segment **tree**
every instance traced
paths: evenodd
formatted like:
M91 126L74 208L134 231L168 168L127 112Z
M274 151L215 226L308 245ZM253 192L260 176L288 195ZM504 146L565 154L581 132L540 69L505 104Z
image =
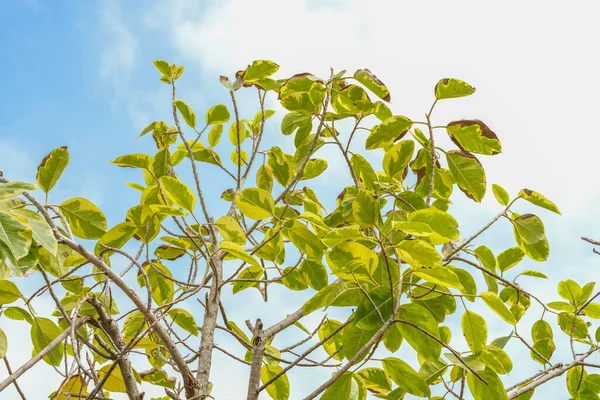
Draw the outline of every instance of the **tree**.
M600 318L600 304L595 303L594 281L581 286L570 279L558 283L558 295L565 300L546 304L520 285L519 277L547 279L543 273L529 269L515 274L510 270L526 257L542 263L550 250L541 218L514 210L525 201L560 215L558 207L540 193L525 188L512 198L499 184L491 187L500 208L498 215L476 232L460 236L459 223L449 212L452 193L480 203L487 191L486 173L477 156L495 156L503 151L497 135L481 120L456 120L439 126L431 122L434 110L452 99L472 95L476 89L460 79L441 79L435 87L432 105L422 122L391 113L389 88L368 70L332 72L328 79L306 73L275 79L279 66L272 61L258 60L231 79L220 76L232 104L210 107L202 123L192 108L177 96L176 86L184 67L156 60L161 82L172 87L173 124L156 120L141 131L142 140L154 139L156 154L124 154L111 162L117 166L138 169L145 184L126 183L140 194L140 201L127 210L125 220L109 228L102 210L81 196L54 204L51 192L70 162L68 148L59 146L44 158L38 168L37 185L0 176L0 316L30 325L34 357L0 383L0 392L13 384L19 391L18 378L41 360L66 372L51 399L100 398L123 392L130 399L144 399L141 383L164 387L165 399L211 399L211 364L215 350L249 366L247 385L247 399L256 399L265 392L274 399L294 398L287 375L302 367L331 368L331 379L316 383L306 399L365 399L368 393L382 399L400 399L407 395L431 398L530 399L536 387L565 373L568 391L574 399L599 399L600 375L587 372L596 366L585 361L599 348L600 334L592 335L591 319ZM222 300L248 289L266 301L274 285L309 294L307 301L275 324L230 320ZM327 170L328 161L314 156L329 147L343 156L350 182L335 199L319 197L307 184ZM515 340L543 369L506 389L501 378L514 367L504 347ZM293 137L294 153L263 145L274 110L265 108L267 96L275 97L286 113L281 120L280 133ZM479 238L501 218L511 222L516 244L496 255ZM242 119L236 96L241 90L258 93L258 111L253 119ZM572 350L573 360L552 362L557 327ZM335 308L346 317L338 321L325 315L317 325L307 328L300 321L311 313ZM517 328L533 302L542 308L531 331L531 338ZM49 293L57 308L50 317L37 314L33 305L42 293ZM506 323L507 336L490 338L486 321L499 317ZM26 294L22 284L31 274L41 274L46 285ZM234 338L240 346L224 349L214 343L217 330ZM401 348L412 348L418 356L418 365L393 355ZM215 180L231 182L231 188L220 194L209 188ZM0 333L0 354L9 369L6 335ZM300 329L306 333L298 343L289 343L289 329ZM455 147L443 150L434 139L447 134ZM462 331L452 332L445 322L459 319ZM490 312L480 315L472 310L474 304L485 304ZM383 154L381 166L366 159L373 154ZM225 207L209 207L219 195ZM132 354L143 354L143 360L132 361ZM230 144L220 143L225 130Z

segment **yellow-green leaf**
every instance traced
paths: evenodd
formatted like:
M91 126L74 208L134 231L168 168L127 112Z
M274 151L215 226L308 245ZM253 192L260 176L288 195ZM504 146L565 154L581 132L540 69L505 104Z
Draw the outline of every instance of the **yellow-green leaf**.
M508 193L504 188L499 185L495 184L492 184L492 190L494 195L496 199L501 205L506 206L509 204L510 200L509 194Z
M450 136L451 140L462 150L466 152L487 155L494 155L502 152L502 148L501 144L495 133L480 120L462 120L450 122L446 128L447 132Z
M219 232L224 239L235 243L241 245L246 245L246 236L244 231L239 224L236 219L230 216L221 216L215 223Z
M100 209L87 199L76 197L65 201L59 206L61 210L68 222L74 235L84 239L99 239L107 230L106 218Z
M405 362L397 358L388 357L381 362L386 372L396 384L406 392L418 397L430 397L430 389L427 383L412 367Z
M476 89L467 83L461 80L453 78L444 78L437 83L435 87L435 93L436 99L440 100L443 99L456 98L468 96L474 93Z
M551 211L556 213L560 215L561 213L555 204L539 193L528 189L522 189L519 193L519 197L524 199L533 204Z
M504 320L511 325L516 324L516 320L514 316L498 296L498 295L490 291L479 294L488 307L498 315Z
M56 184L69 162L69 155L67 147L63 146L55 149L44 158L38 167L36 178L39 186L45 193L48 193Z
M403 261L414 267L421 267L423 266L428 267L441 266L442 258L438 251L430 244L422 240L417 239L413 240L403 240L397 247L398 251Z
M487 342L488 333L487 326L484 318L474 312L466 311L463 315L461 323L463 333L470 350L476 355L482 352Z
M60 335L61 331L51 319L41 318L35 318L32 324L31 335L32 343L36 354L50 344L54 339ZM53 348L43 359L49 364L56 367L60 366L63 356L64 347L60 345Z
M366 140L366 146L367 150L370 150L383 147L388 144L400 139L406 134L412 125L413 122L408 118L403 116L392 116L384 121L380 124L373 127L370 134Z
M250 255L239 245L235 243L227 241L222 241L219 245L220 249L226 251L231 256L239 259L247 263L260 268L260 265L256 259Z
M448 166L460 189L470 198L480 203L486 193L486 178L484 169L476 157L469 153L461 151L452 150L447 152L446 155Z
M371 71L367 69L360 69L355 72L354 77L355 79L366 87L376 95L385 101L390 102L391 98L389 90L383 82L375 75Z
M216 124L220 124L228 122L230 118L230 114L226 106L222 104L212 106L206 113L206 125Z
M190 127L195 128L196 126L196 116L193 110L184 102L180 100L176 100L173 102L177 109L184 119L185 121Z
M160 182L165 192L165 194L169 199L182 208L188 211L193 212L196 203L196 199L193 192L186 184L175 178L168 176L164 176L160 178Z
M144 154L129 154L127 155L120 156L115 159L116 160L110 161L114 164L121 167L139 168L143 169L147 169L152 161L152 157L148 155Z
M270 193L265 190L258 188L246 188L239 193L236 199L236 203L239 209L246 217L258 220L268 218L274 215L274 208L275 208L273 199Z
M4 184L0 184L0 200L11 198L23 193L36 190L36 185L34 184L22 181L12 181Z

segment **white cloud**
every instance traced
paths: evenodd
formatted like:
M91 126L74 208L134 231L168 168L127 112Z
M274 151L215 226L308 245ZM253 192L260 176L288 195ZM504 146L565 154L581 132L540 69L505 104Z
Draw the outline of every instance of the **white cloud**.
M102 41L104 46L100 59L99 72L101 77L109 80L118 94L126 92L129 85L129 81L139 53L139 44L137 39L132 33L125 22L118 2L114 0L102 0L100 8L100 24L102 28Z

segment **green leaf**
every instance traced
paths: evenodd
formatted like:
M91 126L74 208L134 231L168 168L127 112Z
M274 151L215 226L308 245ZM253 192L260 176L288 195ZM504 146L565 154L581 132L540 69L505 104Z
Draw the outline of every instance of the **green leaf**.
M295 173L292 165L290 161L282 151L279 147L273 147L269 152L268 165L273 173L274 178L278 183L284 187L288 185L294 177Z
M543 320L537 320L533 325L531 330L532 338L534 342L545 339L553 339L553 332L551 327L549 323Z
M293 267L287 267L283 269L282 274L281 283L289 289L298 291L307 289L308 284L304 277L299 268Z
M533 204L551 211L556 213L560 215L561 213L555 204L539 193L528 189L522 189L519 193L519 197L524 199Z
M158 305L163 305L172 301L174 293L174 283L172 279L172 273L168 268L155 261L144 265L144 269L148 278L150 286L152 298ZM141 273L138 273L138 282L142 288L145 284L145 281Z
M8 304L12 303L17 300L22 296L21 293L17 287L13 282L6 280L0 280L0 304Z
M532 270L526 270L522 272L518 275L529 276L544 279L548 279L548 276L538 271Z
M342 331L340 331L325 342L323 343L323 347L327 353L331 356L336 360L342 360L344 357L342 337ZM321 325L318 330L318 336L321 341L331 334L342 325L342 322L334 320L328 319Z
M523 241L520 236L516 231L516 229L514 229L515 238L520 249L529 257L534 260L539 262L544 261L548 258L549 254L549 245L547 240L545 237L541 240L536 243L532 244L528 244Z
M111 371L111 364L108 364L98 370L97 373L99 379L103 380L107 374L108 375L110 370L110 375L106 379L104 384L103 389L110 392L123 393L127 392L126 388L120 368L118 365Z
M252 65L247 67L243 76L244 82L248 84L254 83L260 80L268 77L276 73L279 69L279 65L271 61L267 60L255 60Z
M8 346L7 338L4 332L0 328L0 359L4 358L6 355L7 350Z
M171 66L167 61L163 60L154 60L153 63L156 68L163 76L167 78L171 78L172 71Z
M334 247L338 244L343 242L352 240L356 240L361 237L364 237L357 226L350 226L348 227L341 227L332 231L328 233L322 238L322 242L328 247Z
M31 337L34 350L36 354L50 344L54 339L60 335L61 331L52 320L40 317L33 320L31 331ZM60 366L63 356L64 346L59 345L53 348L43 359L49 364L56 367Z
M438 251L430 244L422 240L416 239L412 240L404 240L396 247L403 261L414 267L421 267L423 266L428 267L441 266L442 258Z
M587 374L584 369L584 367L580 365L577 365L567 371L566 380L568 392L574 397L578 397L577 394L583 389L582 384L583 380Z
M512 325L517 324L514 316L498 296L498 295L490 291L479 294L488 307L508 323Z
M285 400L289 399L290 393L290 387L288 379L286 374L283 374L268 386L266 388L267 393L274 399L279 400ZM283 370L283 367L276 365L272 365L267 363L262 366L260 374L261 380L263 384L271 379Z
M95 247L94 252L96 256L98 256L107 250L104 246L120 249L134 236L138 229L136 225L130 222L124 222L116 225L105 233L100 239Z
M222 124L228 122L230 118L230 114L226 106L222 104L212 106L206 113L206 125L217 124Z
M275 207L273 199L270 193L265 190L257 188L247 188L242 190L241 190L236 199L236 203L239 209L246 217L257 220L268 218L274 215L274 211Z
M6 307L2 315L10 319L15 320L23 320L32 323L33 319L29 313L29 312L22 308L18 307ZM0 298L2 298L2 293L0 290ZM1 282L0 285L1 288ZM1 304L1 299L0 302Z
M261 165L258 170L256 174L256 184L258 188L271 192L273 188L274 179L273 178L273 173L271 169L266 165Z
M369 341L375 333L375 330L365 330L358 328L354 322L346 326L343 330L342 340L344 355L348 361L349 360L356 356L356 355ZM361 360L366 357L367 353L364 353L360 359Z
M433 230L433 234L427 238L427 241L434 245L446 243L458 238L460 234L457 228L458 226L456 219L446 212L433 208L428 208L419 210L411 212L408 216L408 222L419 222L427 224Z
M250 255L239 245L235 243L227 241L222 241L219 245L220 249L226 251L231 256L239 259L243 261L256 267L260 268L260 264L255 258Z
M475 249L475 254L477 258L486 269L492 272L496 271L497 261L492 252L487 246L482 245Z
M569 280L563 280L558 283L558 294L563 298L569 301L572 305L577 305L582 294L582 290L579 284L572 280L568 279Z
M523 251L518 247L514 247L505 250L496 256L498 268L503 272L504 272L515 266L523 259L524 255Z
M434 361L438 360L441 352L441 345L420 330L410 325L402 323L397 323L402 336L415 350L420 356L428 360ZM401 320L411 322L436 337L440 338L440 332L437 323L431 313L424 307L418 304L403 304L400 308L397 318Z
M121 167L127 167L134 168L147 169L152 161L152 157L148 155L144 154L130 154L126 155L120 156L114 160L110 162Z
M69 155L67 147L65 146L53 150L44 158L38 167L36 178L39 186L45 193L48 193L56 184L69 162Z
M179 180L170 176L164 176L160 178L160 182L167 198L168 198L180 207L188 211L193 212L196 203L196 199L191 189L185 184Z
M385 153L382 164L384 170L387 175L398 179L402 179L402 177L405 172L414 152L414 142L411 140L405 140L397 143L387 151Z
M411 127L413 122L405 116L393 116L372 128L370 135L366 138L366 149L371 150L383 147L388 144L401 139L408 131Z
M161 178L159 177L170 175L172 168L172 159L171 154L168 147L165 147L157 152L153 159L152 166L152 170L154 173L155 178Z
M30 183L22 181L12 181L4 184L0 184L0 200L8 199L29 191L35 191L37 187L35 184Z
M380 328L383 323L390 317L393 311L393 304L389 288L383 287L379 287L368 292L369 298L365 296L358 306L354 315L354 322L359 329L371 330Z
M429 236L433 234L433 231L429 225L425 223L419 222L411 222L395 221L391 223L393 228L414 236Z
M370 367L372 368L364 368L354 375L359 378L362 382L367 390L373 393L378 394L383 394L387 393L392 389L390 380L385 371L379 368Z
M305 180L312 179L320 175L327 169L328 165L327 161L323 159L310 159L306 165L300 180Z
M360 190L352 203L353 214L355 222L364 227L369 227L379 225L381 221L379 202L378 200L373 198L372 195L365 191Z
M185 121L190 127L195 128L196 126L196 116L193 110L184 102L180 100L174 100L173 104L175 105L177 109L184 119Z
M26 218L28 223L32 230L32 235L35 242L41 245L48 250L51 254L56 255L58 248L58 244L52 230L44 218L32 210L20 209L14 212Z
M64 201L59 207L69 224L74 235L84 239L99 239L107 230L106 218L100 209L87 199L77 197Z
M531 351L530 355L533 360L543 365L546 365L548 360L551 358L556 348L554 343L551 338L543 338L545 339L540 339L534 342L532 348L544 358L539 357L535 352Z
M545 233L543 224L539 217L532 214L523 214L514 219L513 222L516 232L524 244L534 244L545 239Z
M379 261L375 252L361 244L354 242L342 242L330 250L326 255L327 262L332 272L341 278L352 281L356 278L360 279L365 278L370 281L372 275L377 267Z
M310 287L316 290L320 290L325 287L328 283L328 279L327 272L324 266L319 262L308 260L304 260L300 266L300 271L303 275L304 279Z
M246 236L244 231L239 224L236 219L230 216L221 216L215 223L215 224L221 235L225 240L241 245L246 245Z
M199 330L192 315L187 311L183 309L178 308L174 308L169 311L169 316L173 319L174 323L183 329L187 332L195 336L198 336Z
M469 153L453 150L447 152L446 155L448 166L460 189L470 198L480 203L486 193L486 178L484 169L476 157Z
M477 373L480 377L485 380L485 383L481 381L478 377L469 372L467 375L467 380L468 386L473 396L474 400L508 400L508 397L502 382L496 373L490 369L486 369Z
M390 103L391 99L389 90L382 81L377 78L370 70L366 69L359 69L354 73L354 78L363 85L376 95L385 101Z
M462 290L463 288L457 275L450 269L446 267L433 267L423 268L415 267L412 271L413 275L432 283L446 287L455 289Z
M481 354L487 342L488 333L487 326L484 318L474 312L466 311L463 315L461 323L463 334L470 349L475 355Z
M397 358L390 357L384 359L382 362L383 367L388 376L404 391L418 397L430 397L431 394L429 386L413 368L403 361Z
M32 230L28 223L28 221L25 217L15 213L9 212L10 213L0 212L0 244L4 243L5 245L16 260L23 258L29 253L29 249L32 243Z
M319 400L359 400L357 396L358 389L357 384L351 372L346 372L335 382L327 388Z
M502 152L501 144L496 134L492 131L480 120L461 120L455 121L449 123L446 129L451 139L462 151L472 153L487 155L494 155Z
M208 142L211 148L212 147L217 146L220 141L224 128L225 127L221 124L217 124L212 127L211 128L208 134Z
M318 237L312 232L302 223L295 223L291 229L285 229L285 234L290 240L301 252L305 253L309 260L320 261L323 255L323 246Z
M510 197L508 193L504 188L499 185L495 184L492 184L492 190L494 195L496 199L500 205L506 206L508 205L510 201Z
M447 99L452 98L456 98L468 96L474 93L476 89L467 83L461 80L453 78L444 78L437 83L435 87L435 95L437 100Z
M480 360L489 368L498 374L507 374L513 369L513 364L510 358L506 352L500 348L495 346L486 346L480 355Z

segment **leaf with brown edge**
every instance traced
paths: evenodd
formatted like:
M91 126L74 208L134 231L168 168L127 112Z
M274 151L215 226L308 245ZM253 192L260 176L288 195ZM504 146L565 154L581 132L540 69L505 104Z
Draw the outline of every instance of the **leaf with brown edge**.
M446 153L447 160L449 168L461 191L470 198L480 203L486 193L486 179L485 172L481 164L475 156L469 153L462 151L457 151L453 150Z
M444 78L437 83L435 87L435 95L437 100L447 99L452 98L456 98L468 96L474 93L476 89L469 84L461 80L453 78Z
M63 146L55 149L48 154L42 161L38 167L36 179L40 188L47 194L56 184L69 162L69 154L67 146Z
M494 155L502 152L502 146L496 134L485 124L479 120L460 120L450 122L446 128L447 132L452 140L461 150L478 154L487 155Z
M360 69L355 72L354 77L356 80L362 84L372 92L386 102L390 102L391 98L389 90L383 82L375 75L371 71L367 69Z
M561 213L557 206L551 201L544 196L537 192L533 191L529 189L523 189L519 192L519 196L525 200L539 207L543 208L561 215Z

